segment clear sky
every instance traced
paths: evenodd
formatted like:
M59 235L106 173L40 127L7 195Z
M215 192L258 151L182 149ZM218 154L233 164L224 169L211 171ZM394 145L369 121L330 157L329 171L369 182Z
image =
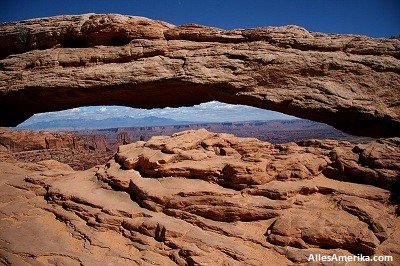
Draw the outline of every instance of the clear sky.
M166 21L176 25L188 23L196 23L226 29L295 24L310 30L328 33L362 34L374 37L387 37L400 34L400 0L274 0L247 0L243 1L235 0L226 1L210 0L145 0L141 1L131 0L41 0L0 0L0 22L16 21L33 18L65 14L100 13L116 13L141 16ZM288 119L292 117L270 111L241 106L230 106L216 101L198 106L174 109L170 108L153 110L151 115L189 121L232 121L282 119ZM83 107L56 113L36 115L26 122L42 121L47 119L89 117L95 118L125 115L134 117L138 117L150 113L141 110L122 107L108 106L106 107Z
M213 101L189 107L154 109L149 110L132 108L119 106L80 107L56 112L36 114L26 121L19 125L19 127L25 127L38 122L45 122L57 120L78 119L105 119L117 117L123 117L142 118L152 116L167 118L177 120L193 122L231 122L257 120L280 120L295 119L295 117L290 116L280 113L248 106L227 104L215 101Z
M149 18L163 20L174 24L195 23L227 29L279 25L295 24L306 28L311 31L318 31L328 33L344 33L363 34L376 37L387 37L400 34L400 0L278 0L169 0L109 0L26 0L0 0L0 22L12 21L63 14L98 13L115 13L144 16Z

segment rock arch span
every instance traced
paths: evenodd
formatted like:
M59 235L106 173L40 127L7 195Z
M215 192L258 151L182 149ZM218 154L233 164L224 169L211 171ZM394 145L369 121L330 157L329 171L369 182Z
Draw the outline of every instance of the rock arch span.
M167 23L144 18L111 14L106 15L86 14L75 16L61 16L1 24L0 29L0 126L14 126L38 112L53 111L87 105L122 105L143 108L187 106L213 100L229 103L242 104L268 109L329 124L348 133L377 137L400 136L400 40L375 39L364 36L313 33L296 26L274 27L227 31L198 25L175 26Z

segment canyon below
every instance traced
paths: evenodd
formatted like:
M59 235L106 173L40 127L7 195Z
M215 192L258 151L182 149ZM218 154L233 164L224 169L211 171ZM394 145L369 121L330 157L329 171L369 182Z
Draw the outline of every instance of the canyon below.
M400 39L377 39L365 36L317 33L295 26L226 30L192 24L178 26L146 18L113 14L85 14L73 16L60 16L0 24L0 202L0 263L6 265L310 265L309 255L342 256L391 256L392 261L379 262L379 265L399 265L400 255ZM60 131L19 130L12 128L37 113L91 105L117 104L139 108L189 106L213 100L274 110L309 120L239 122ZM378 265L377 262L354 262L349 265Z

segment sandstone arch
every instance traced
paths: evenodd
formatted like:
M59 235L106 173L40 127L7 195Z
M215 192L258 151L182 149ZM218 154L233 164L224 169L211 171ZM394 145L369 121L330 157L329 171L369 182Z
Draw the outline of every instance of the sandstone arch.
M52 111L86 105L99 105L116 104L142 108L186 106L212 100L249 105L323 122L349 133L377 137L400 136L400 40L376 39L362 36L313 33L296 26L274 27L228 31L197 25L176 26L163 22L132 16L87 14L76 16L62 16L2 24L0 30L0 126L14 126L38 112Z

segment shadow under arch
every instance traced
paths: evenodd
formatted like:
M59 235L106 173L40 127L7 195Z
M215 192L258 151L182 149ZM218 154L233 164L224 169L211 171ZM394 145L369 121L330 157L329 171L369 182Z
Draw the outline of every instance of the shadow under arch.
M400 124L388 117L378 117L362 112L355 108L338 109L333 112L325 108L317 109L310 109L303 104L299 104L293 100L278 101L260 97L251 93L247 93L241 89L240 91L226 84L205 85L179 80L170 79L140 84L127 84L104 86L66 88L61 86L55 86L50 89L44 89L27 86L24 90L15 92L11 91L0 97L0 125L5 126L15 126L37 113L57 111L84 106L109 105L119 105L128 107L149 109L154 108L191 106L213 100L230 104L240 104L279 112L298 117L328 124L346 133L374 137L387 137L399 135L400 129Z

